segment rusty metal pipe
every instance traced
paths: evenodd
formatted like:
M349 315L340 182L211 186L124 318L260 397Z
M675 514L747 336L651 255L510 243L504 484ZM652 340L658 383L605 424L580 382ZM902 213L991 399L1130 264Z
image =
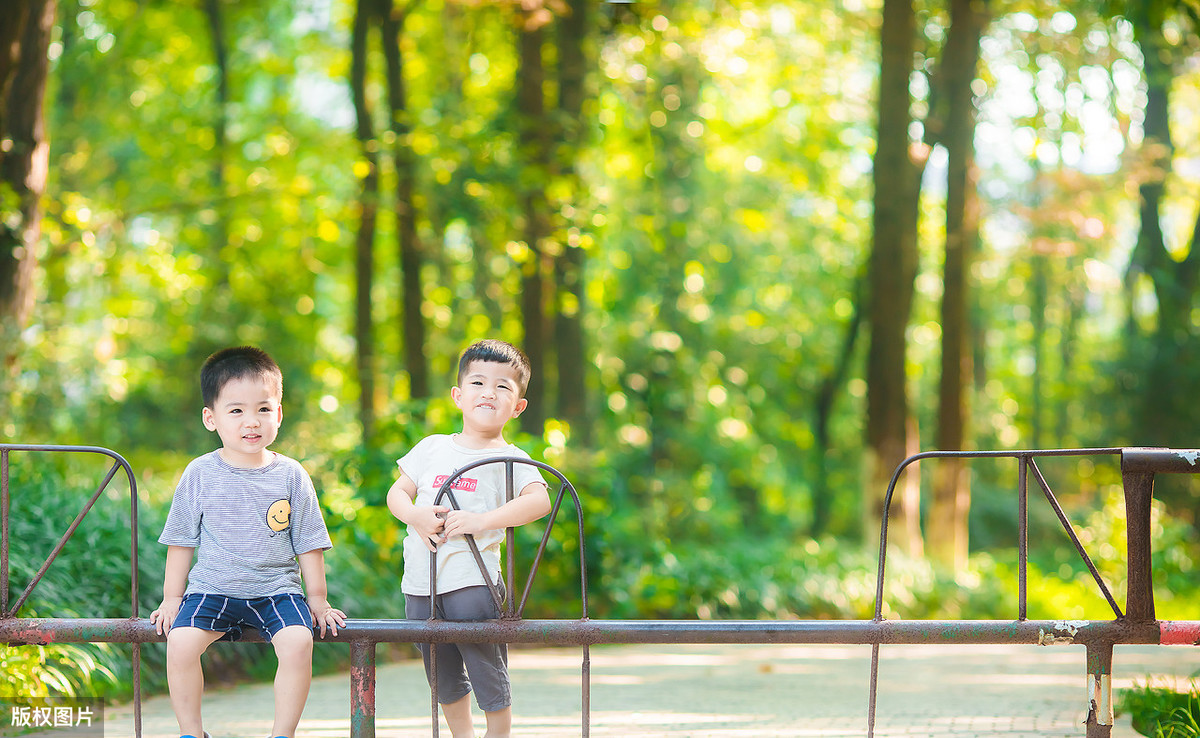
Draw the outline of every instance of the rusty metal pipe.
M1101 640L1087 644L1087 669L1089 708L1086 720L1086 738L1110 738L1114 722L1114 712L1112 688L1112 669L1113 643Z
M0 447L0 617L8 612L9 598L9 523L10 507L9 484L9 449Z
M350 645L351 659L350 684L351 706L350 728L352 738L375 738L376 694L376 642L354 641Z
M338 634L316 639L315 643L404 643L493 642L563 646L610 644L774 644L924 644L943 645L986 644L1081 645L1100 641L1127 644L1195 645L1200 638L1200 621L1158 621L1147 623L1122 621L984 620L799 620L795 621L619 620L507 620L465 621L382 619L349 619ZM164 641L147 619L62 619L12 618L0 620L0 642L15 645L41 645L58 642L144 643ZM247 642L262 642L260 633L247 628L242 639Z

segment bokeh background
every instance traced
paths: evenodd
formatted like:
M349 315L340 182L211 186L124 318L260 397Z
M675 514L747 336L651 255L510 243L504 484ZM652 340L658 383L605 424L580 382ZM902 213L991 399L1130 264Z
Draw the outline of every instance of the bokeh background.
M458 352L474 339L497 336L521 345L535 363L529 410L509 439L566 473L583 497L593 617L742 618L864 618L873 612L879 512L892 469L917 450L1197 446L1200 159L1200 41L1194 0L1044 2L1040 0L766 0L606 3L589 0L8 0L0 15L0 437L11 442L101 445L125 455L138 473L143 615L159 602L163 551L154 543L182 466L217 443L201 426L198 367L210 352L231 344L257 344L277 358L285 373L285 425L275 448L302 461L316 482L336 544L328 559L334 603L357 617L401 617L399 528L382 504L398 458L421 436L457 427L449 393ZM1016 617L1016 464L1010 461L921 464L897 490L885 611L888 617ZM127 616L129 490L105 496L20 614ZM97 463L12 454L14 599L105 471ZM1115 456L1047 461L1044 472L1111 588L1122 592L1125 514ZM128 654L116 647L52 647L0 654L0 700L71 690L118 696L128 691ZM1032 505L1030 617L1107 618L1113 616L1047 505ZM1188 476L1161 481L1154 511L1159 617L1196 619L1197 487ZM529 608L534 618L578 613L576 529L563 514ZM216 678L273 673L263 650L223 649L209 665ZM344 656L321 648L330 669Z

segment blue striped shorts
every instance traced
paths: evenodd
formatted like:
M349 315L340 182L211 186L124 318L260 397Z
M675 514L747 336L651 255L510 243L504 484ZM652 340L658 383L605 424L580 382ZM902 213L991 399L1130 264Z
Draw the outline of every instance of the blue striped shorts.
M311 612L304 597L299 594L283 594L247 599L234 598L216 594L193 593L185 595L172 627L193 627L213 631L222 631L226 633L220 640L238 641L241 637L243 626L256 627L262 634L264 639L269 642L274 634L283 628L292 625L301 625L312 630L313 624Z

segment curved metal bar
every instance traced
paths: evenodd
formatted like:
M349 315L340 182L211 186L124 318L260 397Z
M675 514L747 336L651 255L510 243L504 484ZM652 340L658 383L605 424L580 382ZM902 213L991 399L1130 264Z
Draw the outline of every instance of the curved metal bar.
M547 526L531 566L531 571L519 600L521 604L519 612L523 612L528 595L546 548L551 530L560 508L564 490L568 491L576 508L580 554L582 618L588 618L587 594L586 553L584 535L582 505L578 493L568 479L556 468L544 462L526 458L510 456L506 457L498 456L475 461L462 467L443 482L435 498L435 505L447 496L456 509L460 509L452 491L453 484L465 473L481 466L499 463L505 464L506 483L510 488L514 483L513 471L516 463L536 467L553 475L559 482L560 487L547 522ZM491 589L490 579L472 535L467 537L469 545L483 576ZM502 608L498 591L492 588L493 597L497 599L497 606ZM506 594L510 601L516 601L515 592L510 592ZM514 553L510 544L508 555L511 564ZM431 564L431 572L436 572L436 564ZM431 554L431 560L437 558Z
M876 601L874 618L878 620L882 619L883 596L887 546L888 520L895 487L902 473L911 465L924 459L949 458L1011 458L1018 459L1045 456L1077 456L1120 455L1124 449L1120 447L1105 447L1103 448L991 451L927 451L910 456L900 463L894 471L885 494L882 511L879 558L877 574Z
M1047 500L1056 514L1061 524L1113 611L1117 618L1124 617L1123 613L1113 597L1110 591L1077 535L1069 519L1051 490L1035 461L1030 458L1029 465Z
M0 443L0 451L3 455L3 486L5 497L3 529L5 543L3 560L4 577L6 584L9 575L7 554L8 518L9 451L73 453L90 453L110 457L114 462L101 484L68 528L22 594L11 608L6 608L0 616L12 618L28 598L49 567L112 480L118 471L124 470L129 485L131 502L131 617L138 617L137 516L137 486L135 476L130 465L120 454L103 447L79 445L53 445Z
M529 465L550 473L559 481L558 490L519 599L515 590L515 539L513 527L506 528L505 541L509 564L501 573L508 585L503 599L491 578L473 535L465 537L477 566L501 615L501 623L521 623L525 607L566 491L570 492L576 511L580 556L581 597L582 617L585 622L588 614L586 563L582 505L576 490L562 473L549 464L524 457L512 456L499 456L477 460L458 469L443 482L435 496L434 505L440 504L445 497L454 509L461 509L453 492L453 486L465 473L482 466L500 463L504 464L506 502L513 501L519 492L515 488L515 465L520 464ZM585 642L582 666L582 737L590 736L590 652ZM439 738L436 658L437 641L419 640L415 642L429 643L431 668L432 737ZM438 626L436 604L437 554L430 551L430 614L425 623Z
M1024 622L1026 615L1026 561L1027 553L1026 522L1026 465L1036 468L1033 457L1112 455L1121 455L1124 449L1117 447L1102 448L995 451L930 451L912 455L900 463L894 471L885 494L880 523L880 537L874 621L884 622L882 616L890 508L897 482L909 466L925 459L950 458L1015 458L1019 463L1018 522L1019 552L1018 597L1019 619ZM873 646L868 701L868 738L872 738L876 712L879 644ZM1120 618L1120 611L1084 552L1084 558L1108 600ZM1045 483L1041 480L1051 504L1056 504ZM1066 524L1067 531L1082 552L1070 526Z
M139 617L138 591L139 587L138 514L138 499L136 478L131 466L123 456L107 448L87 445L24 444L0 443L0 588L4 592L0 597L0 621L14 617L100 496L119 470L124 470L129 487L131 524L130 522L130 573L131 621ZM9 578L9 518L10 514L9 467L11 451L61 453L80 453L103 455L113 460L113 464L102 483L69 527L11 609L8 600ZM140 642L133 642L131 666L134 692L134 733L138 738L142 735L141 692L141 663Z

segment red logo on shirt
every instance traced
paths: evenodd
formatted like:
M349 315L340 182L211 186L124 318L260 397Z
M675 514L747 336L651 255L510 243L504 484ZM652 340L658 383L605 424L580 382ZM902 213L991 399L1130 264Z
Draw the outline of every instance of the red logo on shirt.
M475 492L478 484L478 480L464 477L460 477L451 485L451 489L469 492ZM440 488L451 475L438 475L434 480L434 487Z

